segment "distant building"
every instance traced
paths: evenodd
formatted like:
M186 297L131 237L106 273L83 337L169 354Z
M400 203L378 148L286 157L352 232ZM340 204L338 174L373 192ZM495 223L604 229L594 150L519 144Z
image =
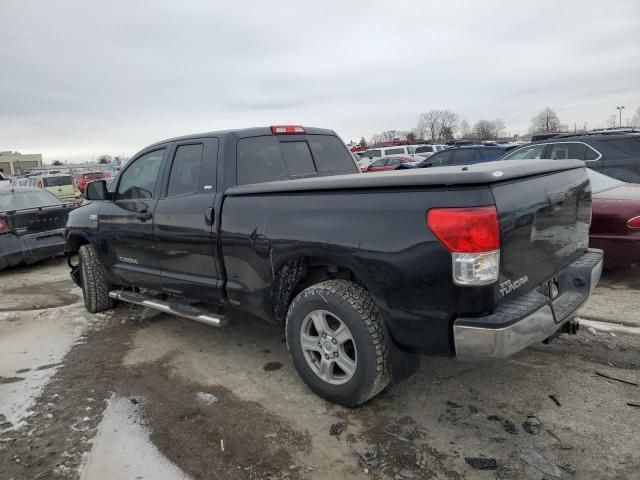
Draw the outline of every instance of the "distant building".
M34 168L42 168L42 154L21 154L17 152L3 151L0 154L0 168L6 175L15 175Z

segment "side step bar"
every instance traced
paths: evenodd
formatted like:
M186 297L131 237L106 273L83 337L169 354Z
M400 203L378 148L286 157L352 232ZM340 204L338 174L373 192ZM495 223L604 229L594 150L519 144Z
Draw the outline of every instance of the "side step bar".
M182 303L170 302L159 300L152 297L133 292L127 291L114 290L109 292L109 297L117 300L142 306L150 308L191 320L196 321L217 327L222 327L228 323L228 319L224 316L212 313L205 309Z

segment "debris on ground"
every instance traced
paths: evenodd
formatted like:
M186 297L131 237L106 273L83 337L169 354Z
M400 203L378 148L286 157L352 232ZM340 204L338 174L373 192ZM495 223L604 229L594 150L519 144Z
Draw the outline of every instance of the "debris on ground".
M378 457L378 452L374 449L366 447L356 448L356 452L360 458L363 465L368 468L375 469L380 466L380 460Z
M629 406L636 407L640 408L640 402L627 402L628 407Z
M465 457L465 462L473 468L479 470L497 470L497 462L494 458L474 457Z
M344 422L341 422L337 423L331 424L329 431L330 435L339 437L343 432L346 428L346 423Z
M592 327L588 327L587 330L588 331L593 335L597 335L597 333L596 329Z
M562 406L556 395L552 394L550 394L549 397L558 407Z
M527 453L520 456L523 461L540 471L541 473L558 478L562 478L562 471L559 467L542 456L538 451L532 451Z
M630 385L634 386L638 386L638 384L634 382L623 379L609 375L599 371L594 372L598 376Z
M539 435L541 428L541 422L537 417L529 415L525 421L522 425L523 430L528 433L532 435Z
M400 471L395 477L396 480L413 479L417 478L415 473L409 469L405 468Z
M504 430L508 433L512 435L517 435L518 431L517 428L513 422L507 419L505 419L497 415L491 415L487 417L488 420L500 423L502 423Z
M198 392L196 395L199 401L206 404L207 405L212 405L218 402L218 398L214 395L210 393L204 392Z

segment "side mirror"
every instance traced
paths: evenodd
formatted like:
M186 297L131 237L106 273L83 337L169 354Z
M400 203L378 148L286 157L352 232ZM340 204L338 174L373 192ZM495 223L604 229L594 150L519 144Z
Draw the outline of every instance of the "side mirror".
M108 196L106 181L102 180L98 180L87 184L86 188L86 192L85 196L87 200L106 200Z

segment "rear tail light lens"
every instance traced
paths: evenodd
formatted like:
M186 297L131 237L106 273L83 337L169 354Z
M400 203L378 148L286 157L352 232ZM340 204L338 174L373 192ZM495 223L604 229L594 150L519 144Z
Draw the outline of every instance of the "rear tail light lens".
M627 222L627 226L631 229L640 229L640 216L635 216L637 217L632 218Z
M273 134L305 134L306 132L303 126L286 125L278 125L276 126L271 126L271 130Z
M427 226L439 240L452 254L452 266L454 282L459 285L485 285L498 281L500 253L500 233L498 217L495 206L488 207L454 208L430 209L427 214Z
M11 231L11 229L6 220L6 219L0 217L0 234L4 234L12 232Z

